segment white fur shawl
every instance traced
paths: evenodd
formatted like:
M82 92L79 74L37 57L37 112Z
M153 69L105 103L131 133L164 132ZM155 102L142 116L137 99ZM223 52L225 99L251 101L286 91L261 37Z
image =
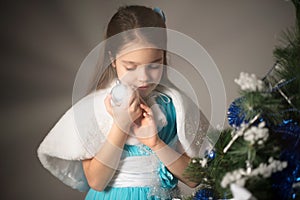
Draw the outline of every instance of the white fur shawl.
M82 191L86 191L89 187L83 172L81 160L92 158L98 152L105 140L106 133L108 133L112 123L112 118L106 111L104 104L104 99L111 89L106 89L97 91L85 97L69 109L61 118L51 130L41 143L38 149L38 156L43 166L64 183L73 188ZM186 152L189 157L199 157L204 152L200 152L200 145L210 124L195 104L191 100L174 89L158 86L157 91L165 94L172 98L175 107L176 113L178 143L182 150L176 149L178 151ZM133 138L129 138L128 143L132 143L136 142Z

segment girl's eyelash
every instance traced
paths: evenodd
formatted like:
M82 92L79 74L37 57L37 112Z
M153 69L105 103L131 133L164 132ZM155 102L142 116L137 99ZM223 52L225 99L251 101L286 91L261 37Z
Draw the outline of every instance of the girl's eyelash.
M148 68L153 69L157 69L163 65L159 63L153 63L155 64L151 64L147 65ZM133 71L138 67L134 66L124 66L126 70L131 71Z
M125 65L125 69L129 71L132 71L136 69L136 67L132 66L134 67L126 67Z

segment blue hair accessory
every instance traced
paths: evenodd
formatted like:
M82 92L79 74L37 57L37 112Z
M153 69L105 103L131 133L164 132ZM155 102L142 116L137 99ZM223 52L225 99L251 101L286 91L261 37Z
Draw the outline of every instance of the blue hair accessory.
M155 7L154 9L153 7L153 11L154 11L160 15L164 21L165 22L166 22L166 18L164 13L159 7Z

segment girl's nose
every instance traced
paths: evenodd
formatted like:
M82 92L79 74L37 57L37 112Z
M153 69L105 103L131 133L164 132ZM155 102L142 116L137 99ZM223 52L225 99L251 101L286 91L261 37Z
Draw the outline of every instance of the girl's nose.
M148 80L147 65L143 65L145 66L140 66L138 72L138 79L140 82L144 82L148 81Z

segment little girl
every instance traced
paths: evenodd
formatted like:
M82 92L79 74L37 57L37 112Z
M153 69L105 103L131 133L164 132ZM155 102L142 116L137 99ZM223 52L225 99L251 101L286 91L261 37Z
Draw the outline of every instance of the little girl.
M102 74L98 83L97 90L86 96L65 113L43 141L38 150L38 156L44 167L66 184L81 191L87 191L86 200L115 199L141 200L146 199L170 199L177 196L176 187L179 180L191 187L195 187L197 183L190 182L182 175L192 156L198 156L199 144L207 129L209 124L205 118L191 100L182 94L168 81L166 67L166 33L165 16L161 10L140 6L126 6L120 8L110 21L107 28L106 39L114 38L113 42L108 42L105 47L105 54L110 60L110 64ZM127 98L123 98L122 106L113 104L111 90L117 84L122 84L129 88L130 94ZM160 29L159 34L149 31L146 27L152 27Z

